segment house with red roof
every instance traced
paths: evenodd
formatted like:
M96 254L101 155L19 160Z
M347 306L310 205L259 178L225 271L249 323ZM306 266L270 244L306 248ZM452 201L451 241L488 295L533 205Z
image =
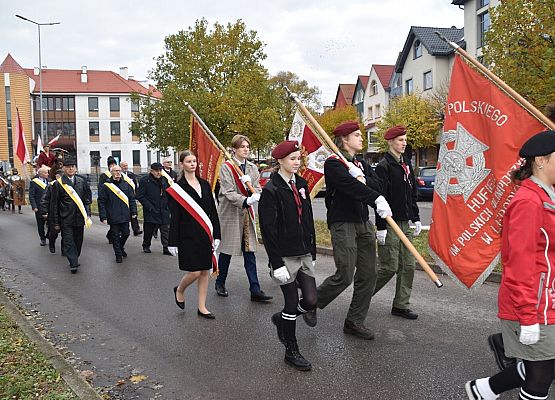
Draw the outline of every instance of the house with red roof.
M356 84L339 84L338 87L335 99L333 106L334 109L340 108L352 104L352 101L355 89Z
M364 109L364 96L368 82L369 76L365 75L359 75L357 79L357 83L355 85L355 89L352 101L352 105L356 107L358 113L360 118L363 119Z

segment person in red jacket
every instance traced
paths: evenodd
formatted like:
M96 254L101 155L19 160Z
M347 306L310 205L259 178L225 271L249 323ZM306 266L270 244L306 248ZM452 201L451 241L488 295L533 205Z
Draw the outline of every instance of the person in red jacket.
M40 154L37 160L37 169L44 165L51 168L54 164L56 160L56 155L50 152L50 147L48 144L43 147L44 151L40 153Z
M513 181L521 184L507 208L504 216L501 253L503 266L502 278L498 296L498 316L501 322L503 340L507 357L513 357L521 360L496 375L467 382L465 387L469 400L497 399L500 393L520 387L519 399L547 400L549 388L555 376L555 270L551 269L555 262L555 162L555 131L550 130L536 134L523 145L518 155L526 159L521 168L513 173Z

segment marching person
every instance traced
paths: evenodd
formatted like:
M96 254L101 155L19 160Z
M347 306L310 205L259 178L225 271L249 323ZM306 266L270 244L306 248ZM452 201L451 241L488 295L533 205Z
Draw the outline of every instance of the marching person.
M17 168L12 168L12 175L7 179L10 183L11 189L11 193L10 193L12 201L12 213L15 213L15 207L17 206L18 210L18 214L22 214L21 207L27 204L25 197L25 181L19 174Z
M155 230L159 229L161 234L161 241L163 248L163 254L172 256L168 249L168 241L170 218L166 190L169 186L167 180L162 177L161 171L163 167L160 163L155 162L151 164L149 174L141 179L139 186L136 192L136 199L143 205L143 216L144 220L143 227L144 232L142 245L144 253L151 253L150 247L153 234Z
M215 315L206 308L206 301L210 271L216 258L214 253L218 247L221 238L219 221L215 203L210 184L196 175L197 169L197 158L191 151L187 150L180 154L179 160L182 168L178 181L169 192L168 198L171 214L171 219L169 235L169 251L178 256L179 269L187 272L181 279L179 285L173 288L176 303L179 308L184 309L185 304L185 289L197 280L198 292L198 316L208 319L215 319ZM188 208L184 208L187 202Z
M173 162L171 158L172 157L165 157L162 161L162 163L164 170L171 178L174 182L176 182L178 177L176 172L172 169Z
M263 189L259 205L259 215L260 227L265 249L269 258L269 265L273 279L279 284L283 294L285 303L281 312L275 313L272 317L272 322L276 325L279 339L285 346L285 362L297 369L305 371L311 369L311 363L305 359L299 351L295 333L297 316L315 308L317 296L314 267L316 258L316 246L314 222L307 181L296 174L301 164L301 152L297 140L288 140L277 145L272 152L272 157L278 161L278 168ZM297 285L299 285L303 296L299 299Z
M238 134L233 137L231 143L234 160L240 167L244 175L240 177L231 161L224 162L220 170L220 187L218 213L223 227L219 258L219 274L215 283L216 292L220 296L227 297L228 293L225 286L230 263L232 256L243 255L244 266L249 282L251 301L266 302L273 299L261 290L258 279L255 253L257 246L257 239L254 218L254 206L260 199L259 173L255 165L247 160L250 150L250 141L246 136ZM251 183L257 193L251 193L246 187L247 182Z
M391 128L385 132L384 137L388 144L388 151L375 168L376 173L380 179L382 186L382 193L392 209L393 219L408 238L415 237L421 233L421 224L419 216L419 210L416 200L416 182L412 165L406 158L404 153L407 146L407 132L404 126L399 125ZM397 316L411 320L417 319L418 315L409 308L414 275L415 261L414 257L402 242L400 238L385 220L376 215L377 236L379 263L378 273L374 295L390 281L392 277L396 274L396 289L392 307L391 314ZM416 224L413 233L409 226L409 220Z
M99 191L102 186L103 188L104 183L109 182L112 177L111 170L116 164L117 166L117 162L115 158L111 156L109 156L107 160L107 167L108 169L101 174L98 181L98 189ZM112 239L113 236L111 230L111 225L106 235L109 244L113 244Z
M90 205L92 201L91 191L88 183L83 177L76 175L76 160L74 156L69 155L64 158L64 175L53 184L50 202L52 203L51 212L47 217L52 218L53 230L62 232L62 249L69 262L70 270L72 273L76 273L79 266L78 257L80 256L83 240L83 234L84 226L90 226L91 222L90 217Z
M503 266L502 277L498 295L498 315L500 319L505 353L507 357L512 357L522 360L493 376L467 382L465 387L469 400L487 400L499 398L500 393L516 388L520 388L519 399L546 400L555 374L555 279L550 267L555 263L555 249L553 245L555 238L555 188L555 131L545 131L535 135L525 142L518 155L526 161L512 176L514 182L521 184L508 206L504 215L502 236L501 255Z
M136 191L138 185L138 181L137 177L133 172L128 170L128 165L127 161L121 161L120 164L122 174L122 178L132 187L134 192ZM140 227L137 215L131 218L131 225L134 236L138 236L143 233Z
M121 166L114 165L111 169L112 176L109 181L104 183L99 189L98 202L98 206L100 219L103 224L109 223L114 251L117 263L121 263L123 258L128 256L125 250L125 244L129 236L129 220L137 217L137 210L134 191L132 187L122 178Z
M55 253L55 245L59 232L54 229L53 218L48 218L49 214L53 214L53 204L51 201L52 187L55 181L63 175L63 158L58 158L55 164L49 171L48 177L50 181L40 202L40 211L47 224L48 229L46 234L48 241L49 249L50 253ZM64 256L63 247L62 245L62 256Z
M49 186L48 175L50 168L44 164L37 170L37 176L32 179L29 186L29 198L33 212L35 213L37 228L40 240L40 246L46 246L46 239L47 237L45 231L46 220L43 216L41 209L41 201L48 186Z
M353 296L343 327L343 332L368 340L374 339L374 334L364 324L376 282L376 239L374 227L369 220L368 206L374 207L382 218L392 215L389 205L382 195L379 179L365 161L357 161L355 154L363 149L362 134L357 121L347 121L334 128L335 143L347 161L346 163L336 155L329 156L324 165L326 189L327 224L330 230L336 268L335 274L327 278L318 288L317 307L323 309L354 282ZM302 315L308 326L316 326L316 309Z
M56 161L56 156L54 153L50 152L50 145L46 144L47 145L43 146L43 151L42 151L37 159L37 168L41 168L43 165L49 167L49 168L53 167Z

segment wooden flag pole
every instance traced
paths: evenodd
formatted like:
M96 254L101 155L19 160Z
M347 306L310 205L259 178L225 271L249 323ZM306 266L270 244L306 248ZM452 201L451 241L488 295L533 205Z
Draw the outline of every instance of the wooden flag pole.
M224 155L225 159L231 162L239 176L243 176L244 174L237 164L237 163L226 149L219 141L189 103L186 100L184 103L185 105L194 117L200 124L212 141ZM251 182L247 182L246 185L249 190L253 195L256 191L252 185Z
M497 85L501 89L511 97L533 116L551 130L555 130L555 123L548 118L511 87L463 49L457 44L449 40L442 34L438 31L434 31L437 35L448 44L460 55L469 62L485 76Z
M313 128L313 130L322 144L326 145L337 155L347 162L346 158L342 154L335 144L303 104L295 93L291 92L286 85L285 89L289 95L295 102L303 115ZM391 217L386 217L385 219L402 241L434 283L439 288L444 286L435 273L404 233Z

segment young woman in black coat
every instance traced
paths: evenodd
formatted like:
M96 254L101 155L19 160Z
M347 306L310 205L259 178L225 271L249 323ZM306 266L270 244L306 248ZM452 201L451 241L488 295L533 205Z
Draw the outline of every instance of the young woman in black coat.
M213 228L213 243L209 238L208 234L186 209L168 193L169 205L171 216L168 250L174 255L178 255L179 269L187 272L182 278L178 286L174 287L175 301L179 308L184 309L185 295L185 289L197 280L198 290L198 307L197 314L203 318L214 319L215 317L206 307L206 301L210 271L212 267L213 253L218 247L221 237L219 220L210 184L196 175L197 165L197 158L191 151L187 150L180 154L180 162L182 171L176 183L201 207L209 218Z

